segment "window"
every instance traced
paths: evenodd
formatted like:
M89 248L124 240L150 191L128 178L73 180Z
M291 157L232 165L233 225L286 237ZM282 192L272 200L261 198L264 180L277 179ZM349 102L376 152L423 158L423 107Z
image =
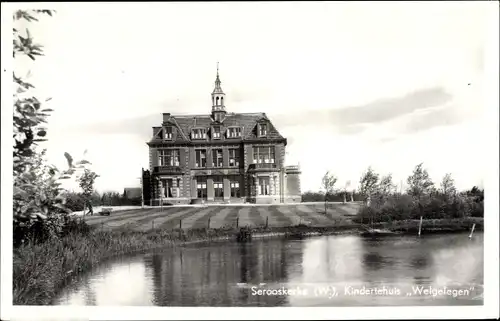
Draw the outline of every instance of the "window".
M178 193L178 188L177 188L173 186L173 179L163 179L162 182L161 196L164 198L168 198L177 197Z
M206 167L206 151L204 150L196 150L195 153L195 167Z
M223 198L223 180L222 176L214 176L214 197L217 198Z
M222 149L216 149L212 150L212 155L213 161L212 166L215 167L222 167L223 165L223 153Z
M207 180L205 176L201 176L197 177L197 197L202 199L206 199L207 197L207 187L206 180Z
M206 129L201 128L197 128L192 130L192 139L206 139Z
M267 134L267 124L260 124L259 127L259 137L264 136L268 135Z
M227 134L228 138L233 138L240 137L241 135L241 128L237 127L230 127L229 129L228 127Z
M221 137L221 130L220 126L214 126L213 129L213 138L216 139L220 139ZM218 121L221 119L220 118L220 117L219 118L219 120L218 120L217 119L217 116L221 115L217 113L216 115L215 114L217 122Z
M230 177L230 183L231 197L235 197L237 198L241 197L240 195L239 180L238 176L232 176L234 177Z
M256 163L274 163L275 161L275 151L274 146L264 146L262 147L254 147L253 150L253 162Z
M165 140L172 140L173 136L173 130L171 126L169 126L165 128Z
M259 177L258 180L258 195L270 195L270 188L269 181L269 177Z
M170 149L166 150L159 150L159 165L162 166L180 166L179 161L180 161L179 154L179 150L175 149Z
M229 166L232 167L239 167L239 150L237 149L229 149Z

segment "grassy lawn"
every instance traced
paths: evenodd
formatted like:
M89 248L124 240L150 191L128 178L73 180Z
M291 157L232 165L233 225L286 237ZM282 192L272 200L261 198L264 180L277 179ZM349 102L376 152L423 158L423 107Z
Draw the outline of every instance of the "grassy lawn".
M303 224L320 227L349 222L351 217L356 215L361 203L355 203L329 203L326 216L324 210L324 204L316 203L311 204L305 203L283 206L279 205L259 206L232 206L180 207L164 207L162 211L159 207L120 211L115 211L109 216L88 216L84 218L88 224L104 230L148 231L154 229L164 229L168 230L180 228L184 229L213 228L244 226L253 227L265 226L267 220L268 227L282 227Z

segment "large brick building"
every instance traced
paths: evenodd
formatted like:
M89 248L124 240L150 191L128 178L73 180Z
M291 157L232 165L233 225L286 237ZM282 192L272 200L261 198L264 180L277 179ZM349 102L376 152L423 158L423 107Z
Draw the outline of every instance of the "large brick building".
M149 150L149 170L143 171L144 196L145 202L153 205L198 202L223 202L237 203L248 202L265 204L295 202L301 202L300 173L298 166L285 166L285 149L288 141L279 133L265 113L231 113L226 111L225 98L217 70L214 90L211 95L212 110L210 115L173 115L164 112L161 126L153 127L153 138L148 142Z

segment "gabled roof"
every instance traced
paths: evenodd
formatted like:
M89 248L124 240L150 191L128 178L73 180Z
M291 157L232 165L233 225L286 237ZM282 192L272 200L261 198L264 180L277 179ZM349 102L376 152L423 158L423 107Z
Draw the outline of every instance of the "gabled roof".
M265 113L227 113L222 123L220 124L224 129L233 126L237 126L242 128L242 135L241 139L231 139L231 141L237 142L243 140L260 140L265 141L271 139L284 139L284 138L273 125L271 121L267 117ZM191 130L194 128L205 128L209 131L212 125L219 125L219 123L216 123L210 115L171 115L167 123L177 128L179 133L176 138L176 142L190 142ZM259 138L257 134L257 126L258 122L264 120L269 124L268 135L266 138ZM155 135L149 143L159 142L162 140ZM153 127L159 130L163 127Z

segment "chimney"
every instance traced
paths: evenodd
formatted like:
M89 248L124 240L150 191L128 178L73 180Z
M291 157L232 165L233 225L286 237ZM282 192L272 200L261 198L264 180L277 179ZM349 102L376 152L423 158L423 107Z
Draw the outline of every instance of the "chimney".
M171 114L169 113L163 113L163 122L167 122L170 118Z

